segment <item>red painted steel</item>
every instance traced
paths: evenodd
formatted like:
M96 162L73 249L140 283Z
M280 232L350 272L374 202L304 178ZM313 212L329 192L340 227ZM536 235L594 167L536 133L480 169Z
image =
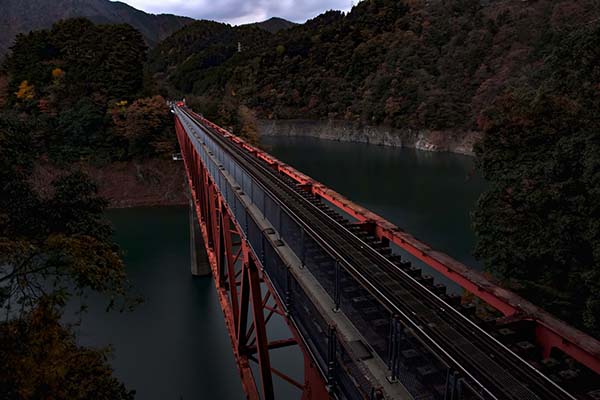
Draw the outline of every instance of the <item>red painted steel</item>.
M380 240L387 240L414 256L512 320L531 320L535 325L536 343L541 348L544 355L549 355L552 349L558 349L600 375L600 342L563 322L518 295L499 286L492 282L481 273L470 268L443 253L436 251L378 215L354 203L340 194L307 176L265 152L247 143L199 115L194 114L204 123L242 147L254 156L267 162L275 169L289 176L301 185L305 185L315 195L329 202L353 217L360 223L372 224L374 235Z
M208 255L212 274L241 379L243 388L248 399L255 400L261 399L270 400L275 398L273 386L273 374L301 390L303 400L323 400L329 398L324 379L310 358L303 342L293 323L286 318L282 305L267 276L263 275L258 267L260 263L241 234L241 230L232 213L202 162L178 118L175 118L175 127L185 166L190 190ZM269 351L292 345L298 345L304 356L304 383L300 383L271 366ZM290 330L291 338L268 342L266 325L274 314L280 315L286 322ZM258 383L251 367L251 361L258 365ZM264 299L261 294L263 286L268 292ZM268 305L268 299L273 299L274 304Z

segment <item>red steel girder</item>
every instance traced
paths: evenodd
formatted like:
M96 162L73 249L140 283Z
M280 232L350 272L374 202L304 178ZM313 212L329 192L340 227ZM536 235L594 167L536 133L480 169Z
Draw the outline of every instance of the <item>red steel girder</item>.
M378 215L354 203L342 195L282 162L264 151L254 147L198 114L193 114L203 123L237 144L254 156L268 163L274 169L285 174L315 195L329 202L353 217L360 223L368 224L376 237L380 240L393 243L429 266L502 313L514 320L522 319L532 321L535 325L536 342L542 349L544 355L548 355L554 347L560 350L598 374L600 374L600 342L556 318L541 308L514 293L499 286L492 282L481 273L468 267L447 255L433 249Z
M245 270L249 281L249 285L256 337L256 346L259 364L259 369L262 386L263 398L267 400L274 400L274 394L273 383L271 373L271 368L267 335L263 309L263 305L261 293L261 287L259 278L258 269L252 258L250 258Z
M248 399L261 399L270 400L275 398L272 374L295 386L302 388L302 400L318 400L330 398L324 380L310 356L296 328L281 311L283 307L268 278L262 274L258 267L259 261L246 242L233 215L200 159L180 120L175 118L176 131L182 154L191 193L207 252L218 297L225 319L226 326L240 375L243 388ZM304 383L300 384L271 365L269 351L297 344L304 355ZM291 339L268 342L266 324L274 314L281 315L290 330ZM260 390L249 363L254 360L258 363ZM262 288L267 288L267 295L262 298ZM274 305L267 304L270 298L274 300ZM252 316L252 324L248 327L249 317ZM254 335L251 344L247 341Z

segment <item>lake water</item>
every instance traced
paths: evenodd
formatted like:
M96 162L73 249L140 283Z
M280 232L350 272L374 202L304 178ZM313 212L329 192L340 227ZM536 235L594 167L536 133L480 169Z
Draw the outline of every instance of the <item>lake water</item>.
M211 278L193 278L190 274L188 209L184 207L144 208L109 211L108 216L116 230L116 240L124 250L128 274L136 295L142 295L145 301L133 311L120 314L116 312L105 313L103 309L104 301L96 296L90 299L91 309L84 317L79 340L84 344L113 346L113 364L116 374L129 388L137 391L137 399L145 400L230 399L240 399L244 397L223 318Z
M78 336L82 344L113 346L114 354L112 361L116 374L129 388L137 389L137 399L240 399L244 398L217 297L210 278L191 278L189 271L188 208L146 208L109 211L108 216L116 231L116 239L125 252L125 259L134 294L142 296L146 300L131 313L104 313L102 298L90 298L91 309L85 316ZM264 146L275 156L393 222L425 242L467 264L479 267L471 255L475 240L470 225L469 214L485 184L474 172L473 159L465 156L326 141L308 138L264 138ZM275 361L298 373L302 369L301 360L296 353L281 352ZM284 398L294 398L292 389Z

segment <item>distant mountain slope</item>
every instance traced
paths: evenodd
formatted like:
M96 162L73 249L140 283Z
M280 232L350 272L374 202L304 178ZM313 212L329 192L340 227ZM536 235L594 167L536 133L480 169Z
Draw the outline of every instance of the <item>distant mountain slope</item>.
M252 108L259 117L278 119L310 118L315 119L339 119L373 125L444 131L477 129L477 121L482 111L505 89L528 79L531 73L543 66L556 41L569 35L578 27L600 25L600 12L596 0L563 1L547 0L528 1L514 0L493 1L473 0L362 0L348 13L329 11L301 25L261 38L238 36L228 43L225 37L220 37L218 46L209 39L201 54L195 50L196 42L179 40L173 50L174 36L164 41L150 57L150 70L171 92L199 96L205 109L220 111L209 116L226 125L232 114L225 106L242 104ZM192 25L177 32L177 39L189 38L192 34ZM242 53L233 52L239 40Z
M299 24L281 18L273 17L269 19L261 22L250 24L251 25L256 26L272 33L276 33L282 30L284 30L295 26Z
M147 67L149 71L165 78L167 74L171 84L183 93L202 92L206 89L223 84L228 77L228 73L221 76L220 67L229 62L237 65L246 59L246 54L255 54L259 48L268 43L273 34L268 31L253 24L234 26L213 21L199 20L176 32L160 43L151 51L148 58ZM238 52L238 43L242 48L242 53ZM202 85L196 86L196 81ZM170 92L169 96L176 95Z
M58 20L74 17L86 17L97 23L128 23L140 31L143 35L148 45L153 46L177 30L193 21L191 18L163 14L159 15L147 14L124 3L105 0L0 0L0 57L4 56L12 44L15 37L18 33L25 33L30 31L49 27Z

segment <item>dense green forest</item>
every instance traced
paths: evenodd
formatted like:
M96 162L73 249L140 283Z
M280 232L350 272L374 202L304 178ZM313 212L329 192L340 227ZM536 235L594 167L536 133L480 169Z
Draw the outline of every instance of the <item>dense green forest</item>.
M566 34L550 38L542 52L545 63L527 76L526 82L503 93L479 120L485 135L477 150L478 161L485 178L491 183L490 188L481 198L474 216L475 228L479 238L476 254L485 261L486 266L509 285L549 311L600 338L600 47L600 23L584 25Z
M543 63L543 48L554 35L563 35L579 24L596 19L598 8L593 0L573 2L535 1L493 1L487 6L478 0L416 1L370 0L361 2L348 13L330 11L304 24L269 35L249 28L199 21L175 33L149 53L148 71L163 83L162 95L185 95L213 118L229 126L238 106L243 103L262 118L328 118L355 121L373 125L383 124L401 128L450 129L468 130L477 128L477 118L484 107L506 88L518 83L525 73ZM238 41L242 46L242 53L236 52Z

